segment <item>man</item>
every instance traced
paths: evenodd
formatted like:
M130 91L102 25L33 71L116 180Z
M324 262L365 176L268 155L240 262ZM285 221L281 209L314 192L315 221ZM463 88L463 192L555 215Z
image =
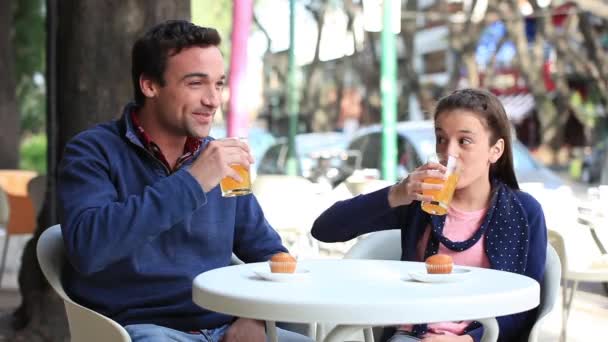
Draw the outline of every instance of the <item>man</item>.
M124 326L134 341L265 341L264 322L224 315L202 309L191 302L192 279L201 272L229 265L232 252L246 262L264 261L277 252L286 251L277 233L269 226L255 197L251 195L223 199L218 184L224 176L241 179L229 165L238 164L248 167L253 161L248 146L235 139L214 140L208 136L214 114L220 105L225 79L223 57L218 47L220 38L216 30L197 26L185 21L169 21L154 27L134 44L132 54L132 78L136 103L128 104L119 120L97 126L78 135L67 144L59 172L59 192L62 214L62 230L69 262L64 275L64 285L69 295L79 302L112 318ZM308 341L307 337L279 330L279 339Z

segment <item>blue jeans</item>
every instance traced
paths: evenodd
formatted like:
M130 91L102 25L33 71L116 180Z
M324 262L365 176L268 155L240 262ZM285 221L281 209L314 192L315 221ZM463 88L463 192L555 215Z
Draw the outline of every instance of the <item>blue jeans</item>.
M166 341L189 342L219 342L222 338L230 326L229 324L223 325L217 328L200 330L198 334L192 334L152 324L136 324L124 326L131 337L133 342L162 342ZM279 342L313 342L313 340L305 336L289 331L277 328L277 334Z
M405 332L397 330L393 336L386 341L389 342L405 342L418 341L422 341L419 338L412 336Z

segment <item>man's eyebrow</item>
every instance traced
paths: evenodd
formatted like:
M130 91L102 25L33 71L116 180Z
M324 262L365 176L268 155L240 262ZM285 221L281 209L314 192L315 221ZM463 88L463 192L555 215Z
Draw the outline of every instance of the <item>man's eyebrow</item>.
M209 78L209 74L205 73L198 72L196 73L190 73L183 76L182 79L183 80L190 78L197 77L205 78ZM224 75L223 74L220 78L222 81L226 79L226 76Z
M198 73L190 73L183 76L182 79L183 80L190 78L196 77L209 78L209 75L205 73L200 73L200 72Z

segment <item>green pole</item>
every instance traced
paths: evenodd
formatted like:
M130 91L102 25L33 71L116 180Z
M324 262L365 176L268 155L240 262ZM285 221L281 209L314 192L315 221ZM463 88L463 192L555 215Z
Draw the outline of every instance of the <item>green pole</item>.
M297 132L298 106L298 100L295 58L295 0L290 0L289 4L290 8L290 25L289 30L290 38L290 42L288 58L288 85L287 100L289 120L288 143L288 149L286 165L286 171L287 175L297 175L297 162L295 153L296 149L295 136Z
M397 93L397 84L396 80L397 68L396 43L395 36L392 32L392 2L397 0L383 0L383 26L381 36L382 55L381 64L381 80L382 116L382 175L383 179L393 182L396 180L397 147L396 131Z

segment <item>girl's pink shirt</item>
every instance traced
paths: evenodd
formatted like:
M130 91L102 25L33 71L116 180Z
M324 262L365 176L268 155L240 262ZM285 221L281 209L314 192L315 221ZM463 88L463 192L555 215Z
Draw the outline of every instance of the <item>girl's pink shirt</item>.
M448 210L443 232L443 235L452 241L463 241L468 239L474 235L481 225L488 208L470 212L462 211L450 206ZM485 242L485 234L477 243L470 248L461 252L457 252L450 250L442 244L439 245L438 253L450 255L453 259L454 265L460 265L489 268L490 264L489 260L484 250ZM428 324L428 332L426 336L431 335L463 335L466 328L471 322L469 321L463 321L459 322L445 322ZM422 238L417 245L417 259L424 262L424 256L431 230L430 224L425 230ZM402 325L398 330L412 331L412 325Z

